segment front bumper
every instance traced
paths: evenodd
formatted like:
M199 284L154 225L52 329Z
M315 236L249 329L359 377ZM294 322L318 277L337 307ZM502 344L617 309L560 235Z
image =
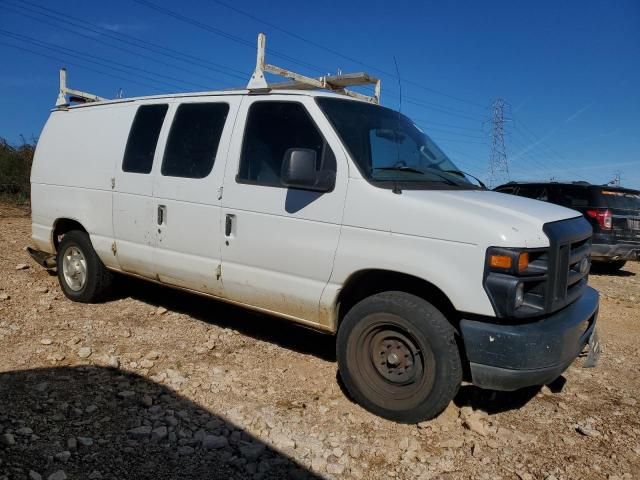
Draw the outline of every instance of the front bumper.
M623 260L627 261L640 260L640 244L637 243L633 244L592 244L591 257L595 260Z
M597 291L588 286L580 298L562 310L535 322L516 325L503 325L464 319L459 323L470 368L473 383L482 388L510 391L529 386L549 383L561 375L582 351L595 330L599 304L599 297Z

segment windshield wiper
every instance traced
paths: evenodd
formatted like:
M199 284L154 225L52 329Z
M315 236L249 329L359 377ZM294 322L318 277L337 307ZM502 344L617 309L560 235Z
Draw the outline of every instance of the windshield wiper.
M415 168L406 166L392 166L388 167L376 167L372 169L374 170L391 171L402 171L421 174L421 175L425 175L425 172Z
M459 186L460 184L455 182L447 177L436 172L431 172L427 173L415 168L406 166L394 166L390 167L376 167L372 170L393 171L402 171L416 173L426 176L431 174L436 176L443 180L446 184L455 186Z
M464 177L464 175L468 176L474 179L478 182L480 186L486 190L488 190L488 189L484 183L477 177L467 172L460 170L443 170L444 172L449 173L456 174L460 176Z

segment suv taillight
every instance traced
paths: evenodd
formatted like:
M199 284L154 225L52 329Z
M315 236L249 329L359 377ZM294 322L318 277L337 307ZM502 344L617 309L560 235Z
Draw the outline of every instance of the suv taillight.
M612 227L612 214L610 210L606 209L594 209L590 210L587 210L587 214L592 218L596 219L601 229L606 230L610 230Z

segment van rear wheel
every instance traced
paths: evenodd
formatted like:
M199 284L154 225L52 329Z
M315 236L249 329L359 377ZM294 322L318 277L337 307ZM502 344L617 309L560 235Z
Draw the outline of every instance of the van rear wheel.
M414 423L435 417L448 405L459 389L462 379L462 366L453 328L441 312L422 298L402 292L385 292L368 297L357 304L347 313L338 331L337 346L338 365L342 379L351 396L362 406L373 413L388 419L405 423Z
M111 287L113 274L105 267L93 248L89 237L84 231L74 230L65 234L60 243L57 254L57 269L59 282L64 294L70 299L77 302L89 303L101 300L107 294Z

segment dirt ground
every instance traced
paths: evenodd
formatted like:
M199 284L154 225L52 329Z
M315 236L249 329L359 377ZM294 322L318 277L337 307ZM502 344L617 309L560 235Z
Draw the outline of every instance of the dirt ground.
M0 204L0 479L4 479L241 478L557 479L640 479L640 264L629 264L618 275L592 275L590 281L602 294L599 329L604 351L596 369L583 369L579 358L560 380L550 387L513 393L488 392L465 384L450 407L436 420L415 425L400 425L375 417L350 401L339 385L333 339L269 317L136 280L121 278L113 299L98 305L76 304L63 297L56 278L30 260L23 248L30 243L30 219L24 210Z

